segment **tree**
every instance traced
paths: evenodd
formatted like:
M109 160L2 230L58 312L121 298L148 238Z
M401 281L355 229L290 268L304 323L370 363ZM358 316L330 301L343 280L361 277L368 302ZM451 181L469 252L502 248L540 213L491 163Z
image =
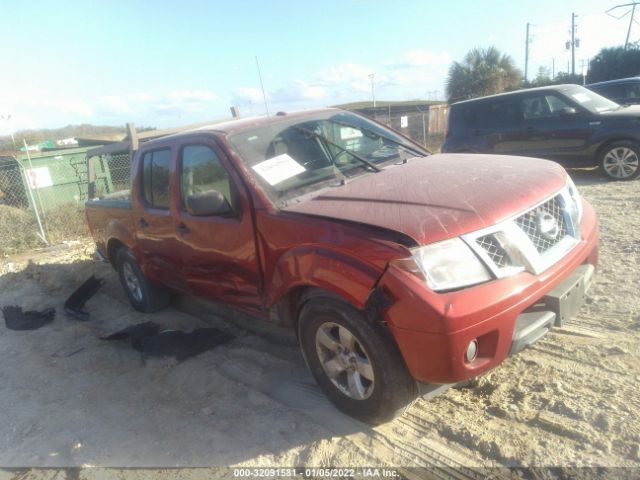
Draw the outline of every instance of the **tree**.
M462 62L454 62L449 69L446 89L449 102L470 98L489 95L519 88L522 83L522 73L516 67L511 57L500 52L493 46L485 49L476 48L468 52Z
M640 49L637 43L629 45L631 46L627 49L621 46L617 47L603 48L590 62L588 78L590 83L622 78L640 75Z

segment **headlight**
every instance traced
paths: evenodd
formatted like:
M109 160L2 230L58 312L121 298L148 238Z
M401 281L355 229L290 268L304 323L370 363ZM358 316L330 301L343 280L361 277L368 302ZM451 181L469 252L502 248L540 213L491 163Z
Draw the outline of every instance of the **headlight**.
M567 175L567 180L566 187L571 201L567 206L568 212L571 218L575 231L579 233L579 227L582 217L583 210L582 207L582 203L580 195L574 183L569 175Z
M484 265L463 240L458 237L417 248L412 250L412 256L406 259L394 260L393 264L424 279L429 287L435 291L451 290L484 282L490 280L492 276Z

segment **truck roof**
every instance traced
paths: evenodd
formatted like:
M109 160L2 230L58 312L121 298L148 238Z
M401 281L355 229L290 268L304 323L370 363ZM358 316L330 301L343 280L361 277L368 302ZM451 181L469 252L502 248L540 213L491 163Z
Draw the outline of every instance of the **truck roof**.
M279 112L268 117L251 117L231 120L202 126L175 134L179 135L201 131L213 131L226 134L232 134L267 125L280 123L292 118L300 118L313 115L319 113L330 111L339 111L339 109L331 108L322 108L292 112Z

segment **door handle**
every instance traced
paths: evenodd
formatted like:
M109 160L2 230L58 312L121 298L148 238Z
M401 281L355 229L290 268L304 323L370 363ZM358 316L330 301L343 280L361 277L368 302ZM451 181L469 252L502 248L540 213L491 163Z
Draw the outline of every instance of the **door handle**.
M140 218L138 222L139 227L142 229L146 229L149 225L147 221L143 218Z
M182 223L176 227L177 232L183 235L189 233L190 230L189 229L185 224Z

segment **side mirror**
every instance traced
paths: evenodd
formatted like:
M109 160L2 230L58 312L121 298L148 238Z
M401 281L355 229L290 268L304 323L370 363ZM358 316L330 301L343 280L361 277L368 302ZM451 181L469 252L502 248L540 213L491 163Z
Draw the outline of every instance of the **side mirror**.
M577 112L575 108L571 107L565 107L559 110L559 115L562 116L575 115Z
M230 205L222 193L216 190L207 191L189 195L186 200L186 208L189 214L196 216L211 216L222 215L230 213L232 210Z

